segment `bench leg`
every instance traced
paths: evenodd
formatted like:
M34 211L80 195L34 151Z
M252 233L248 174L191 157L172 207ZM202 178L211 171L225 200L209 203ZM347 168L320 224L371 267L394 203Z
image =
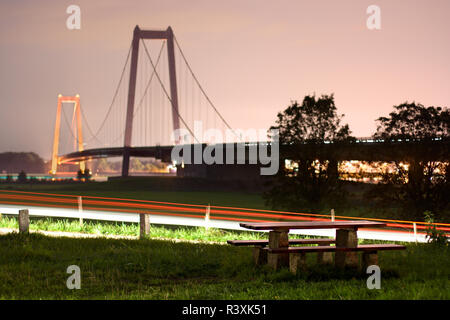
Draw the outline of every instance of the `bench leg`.
M263 265L267 263L267 251L262 249L264 248L262 247L254 247L253 250L253 256L255 264L256 265Z
M332 264L333 260L333 253L331 252L318 252L317 255L317 263L320 264Z
M299 270L304 271L306 270L306 254L304 253L291 253L289 257L289 263L290 272L296 275Z
M289 246L288 237L288 231L269 231L269 248L275 249L276 248L286 248ZM289 253L276 254L278 253L268 253L267 257L268 261L268 265L272 267L275 271L281 267L289 266Z
M357 247L358 243L357 236L357 231L353 229L336 229L336 247L348 247L352 248ZM359 257L357 252L347 252L337 251L335 254L335 263L336 267L342 268L346 267L357 268L359 267Z
M371 265L378 265L378 255L377 251L372 251L374 252L364 252L362 256L363 266L363 271L367 270L367 266L368 267Z

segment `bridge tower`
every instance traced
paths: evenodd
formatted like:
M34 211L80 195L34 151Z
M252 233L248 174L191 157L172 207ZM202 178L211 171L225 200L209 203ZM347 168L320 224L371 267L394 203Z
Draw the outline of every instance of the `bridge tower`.
M84 149L83 143L82 126L81 112L80 97L78 94L75 96L63 96L59 93L58 97L57 110L55 126L52 157L52 164L50 174L56 174L57 170L58 162L58 153L59 143L62 103L73 103L74 107L74 113L76 117L77 131L75 137L74 135L75 142L78 147L78 151L83 151ZM85 164L84 160L79 162L80 169L84 174L85 168Z
M124 142L124 149L122 167L122 177L127 177L129 174L129 168L130 150L132 138L132 133L134 106L138 58L139 48L140 39L159 39L167 41L168 63L170 86L170 97L172 108L172 113L173 129L176 130L180 128L178 112L178 101L176 75L174 48L173 32L170 26L165 30L141 30L137 24L133 33L131 60L127 108L125 129Z

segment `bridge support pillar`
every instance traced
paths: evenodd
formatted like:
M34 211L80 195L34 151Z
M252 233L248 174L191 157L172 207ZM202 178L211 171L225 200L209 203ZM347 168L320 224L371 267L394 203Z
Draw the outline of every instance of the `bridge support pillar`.
M130 151L128 147L124 148L123 156L122 169L122 177L128 177L129 175L129 171L130 155Z
M129 147L131 146L132 138L132 131L134 112L134 106L136 83L137 70L138 56L140 36L140 30L138 26L136 26L133 33L132 48L131 59L130 72L129 85L127 105L127 110L125 127L124 142L124 148L122 167L122 177L127 177L129 172Z
M127 148L131 147L132 143L132 133L134 113L134 109L136 85L137 70L139 51L139 44L141 39L158 39L167 41L168 64L170 85L170 99L172 110L173 130L176 130L180 128L179 119L176 71L174 45L174 37L173 32L170 26L165 31L153 30L141 30L137 25L133 32L131 59L129 81L127 108L124 139L124 147ZM122 172L122 177L127 177L129 173L129 150L125 150L123 155ZM176 144L180 143L177 137Z
M78 147L78 151L83 151L84 149L82 130L82 126L80 98L78 94L75 96L63 96L59 93L58 98L56 119L54 131L54 136L52 156L51 169L50 174L55 175L57 171L58 161L58 153L60 133L61 115L61 109L63 103L74 103L74 116L76 116L77 125L76 130L76 134L74 135L75 143ZM81 160L79 163L80 169L84 174L85 168L85 161Z

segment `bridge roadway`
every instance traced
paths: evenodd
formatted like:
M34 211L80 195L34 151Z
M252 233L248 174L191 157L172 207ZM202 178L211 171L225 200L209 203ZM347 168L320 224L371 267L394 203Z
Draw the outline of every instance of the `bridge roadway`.
M373 161L407 161L411 159L431 161L448 161L450 153L450 140L439 140L424 142L410 142L406 141L390 142L367 140L357 140L352 142L338 143L311 144L305 143L299 148L294 148L288 145L280 146L280 153L287 158L294 159L333 159L339 161L350 160ZM59 156L59 164L75 162L108 157L118 157L123 156L126 147L115 147L113 148L106 148L88 149L83 151L70 153L65 155ZM129 147L130 156L135 157L150 157L158 159L164 162L171 162L171 153L174 146L170 145L168 146L159 146ZM237 147L237 143L228 143L224 144L220 144L224 150L224 156L232 147L234 150L234 157L238 157ZM255 148L257 143L248 142L244 143L246 152L245 155L248 161L248 153L251 148ZM196 145L186 145L193 149ZM202 144L203 149L207 144Z
M74 163L80 161L84 161L92 159L104 158L109 157L119 157L123 156L126 147L114 147L112 148L103 148L89 149L81 151L71 153L64 155L58 157L59 164L70 163ZM129 147L130 156L135 157L149 157L159 159L165 162L170 162L171 157L171 153L173 146L150 146L146 147Z

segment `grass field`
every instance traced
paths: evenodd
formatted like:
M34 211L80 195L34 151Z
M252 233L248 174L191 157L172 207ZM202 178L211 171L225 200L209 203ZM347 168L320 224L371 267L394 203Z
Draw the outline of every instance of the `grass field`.
M57 238L34 234L25 235L9 234L0 236L0 299L7 299L450 299L449 274L450 253L448 247L441 248L426 244L409 244L406 251L380 252L381 290L369 290L366 286L367 275L363 273L340 272L331 267L316 267L314 255L308 255L308 271L296 276L290 274L287 269L274 272L264 267L254 267L250 248L240 248L217 244L194 244L148 239L138 240L84 239ZM69 290L66 286L66 281L69 276L66 272L69 265L78 265L81 271L81 290Z
M380 252L381 290L368 290L366 284L367 274L336 270L332 267L316 266L314 254L308 255L308 271L294 277L287 269L274 272L266 267L253 266L251 248L238 248L225 245L225 240L266 238L264 234L253 232L243 232L187 227L152 226L149 238L141 240L107 239L79 239L48 237L40 234L20 235L14 233L0 236L0 299L446 299L450 299L449 276L450 254L448 247L438 247L428 244L407 244L407 251ZM248 192L232 192L228 190L217 190L205 185L197 185L190 191L170 180L152 179L148 180L112 181L107 183L14 185L0 184L0 188L11 188L15 190L165 201L172 202L267 209L260 194ZM138 224L129 223L87 221L81 226L77 220L42 218L32 217L30 226L31 230L79 232L101 235L138 235ZM390 209L385 211L356 202L354 206L335 213L341 215L375 217L389 216ZM71 265L78 265L81 270L81 290L70 290L66 288L67 268ZM0 228L18 228L17 218L3 216L0 220ZM196 240L201 243L175 242L166 239Z

